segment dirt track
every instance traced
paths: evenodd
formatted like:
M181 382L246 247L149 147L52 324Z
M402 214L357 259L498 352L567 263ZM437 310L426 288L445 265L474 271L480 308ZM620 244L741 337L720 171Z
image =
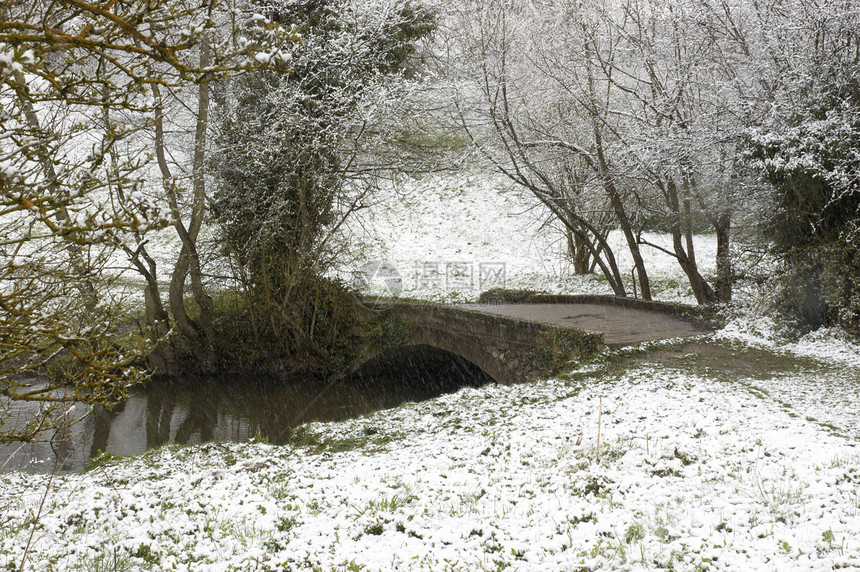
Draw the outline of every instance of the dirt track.
M706 324L658 310L649 310L626 307L610 304L582 303L519 303L515 304L468 304L461 307L492 314L501 315L555 325L578 328L590 332L604 333L604 343L608 346L621 346L650 340L691 336L709 333L713 330Z

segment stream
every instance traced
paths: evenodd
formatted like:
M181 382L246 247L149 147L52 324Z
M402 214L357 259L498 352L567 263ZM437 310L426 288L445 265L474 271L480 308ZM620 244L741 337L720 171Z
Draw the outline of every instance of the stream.
M140 454L148 449L170 443L186 445L211 441L243 441L259 438L274 444L286 443L295 427L311 421L338 421L394 407L404 403L426 400L467 386L476 387L492 381L484 372L469 362L452 354L424 346L416 346L387 353L371 361L347 379L335 383L316 379L262 380L247 376L152 381L138 388L123 402L111 409L76 404L67 427L44 435L39 442L0 445L0 462L4 471L19 470L34 472L75 472L84 471L90 460L103 451L122 456ZM13 404L15 414L26 415L29 404Z

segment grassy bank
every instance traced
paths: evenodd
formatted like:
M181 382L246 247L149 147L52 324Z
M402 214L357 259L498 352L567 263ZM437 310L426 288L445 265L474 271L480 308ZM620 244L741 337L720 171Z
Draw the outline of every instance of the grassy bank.
M860 353L835 335L800 344L806 351L787 351L755 328L736 325L694 342L671 341L603 354L563 378L509 387L488 385L344 422L304 425L288 445L214 443L186 448L161 448L131 459L106 458L85 474L59 476L0 474L4 502L0 507L0 566L16 568L29 544L28 570L632 570L820 570L860 565L860 426L852 415L826 417L842 397L828 404L827 388L860 386L854 363ZM779 392L782 383L793 389L803 382L819 388L821 396Z

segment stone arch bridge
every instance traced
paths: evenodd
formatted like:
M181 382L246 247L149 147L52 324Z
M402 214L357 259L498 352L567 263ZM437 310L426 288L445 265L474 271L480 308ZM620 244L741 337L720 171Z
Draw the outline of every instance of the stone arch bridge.
M691 307L609 296L534 296L528 302L518 303L442 305L438 304L399 301L377 306L384 307L388 321L400 327L401 335L393 346L368 352L353 369L393 347L414 346L430 346L459 356L476 365L499 383L508 384L551 375L576 358L596 352L602 346L616 347L650 340L699 335L714 331L711 325L695 317L695 309Z

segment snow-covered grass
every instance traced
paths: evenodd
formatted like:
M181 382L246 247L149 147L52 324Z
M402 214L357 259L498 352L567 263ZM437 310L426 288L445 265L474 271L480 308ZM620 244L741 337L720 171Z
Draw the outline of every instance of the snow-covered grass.
M806 417L803 410L760 388L761 379L642 361L642 350L607 353L570 377L508 387L488 385L344 422L303 426L290 445L216 443L181 449L166 447L129 460L110 460L85 474L56 476L35 530L30 559L35 570L154 570L408 569L445 570L614 570L618 569L811 570L860 567L860 443L841 429ZM0 509L0 567L20 563L49 475L0 474L4 502ZM651 352L683 346L676 342L649 345ZM790 371L770 380L775 384L798 373Z
M384 261L394 266L402 279L402 296L441 301L473 302L482 291L500 285L552 293L612 294L612 290L599 274L575 276L568 256L565 237L559 224L548 220L546 210L529 194L498 175L483 173L466 177L431 175L406 181L382 192L373 208L360 212L350 225L352 233L364 243L361 259L351 267L343 269L345 275L369 261ZM666 301L696 303L693 293L676 264L667 254L646 245L643 249L655 297ZM627 280L627 288L632 292L633 263L621 232L612 232L610 237L620 270ZM703 274L714 273L716 241L714 236L698 236L696 240L697 255ZM489 268L501 263L505 266L504 284L481 282L481 264ZM447 271L465 263L472 272L470 286L464 286L461 276L453 280ZM671 250L671 239L668 235L644 233L645 240ZM427 274L437 268L438 281Z
M102 458L90 472L55 476L0 473L0 568L17 569L27 551L27 570L646 570L819 570L860 569L860 347L834 331L820 331L801 338L788 337L768 318L740 315L715 334L689 342L673 340L605 352L561 378L513 386L487 385L343 422L309 424L298 429L288 445L213 443L184 448L168 446L128 459ZM560 234L545 226L524 197L482 177L456 185L439 178L425 178L397 201L380 204L365 214L366 260L385 259L401 269L407 294L435 299L469 299L477 293L411 287L408 272L422 262L505 262L507 285L556 292L606 292L602 280L572 276L566 268ZM663 299L691 301L677 269L659 256L649 259ZM699 259L712 260L712 242L704 238Z

